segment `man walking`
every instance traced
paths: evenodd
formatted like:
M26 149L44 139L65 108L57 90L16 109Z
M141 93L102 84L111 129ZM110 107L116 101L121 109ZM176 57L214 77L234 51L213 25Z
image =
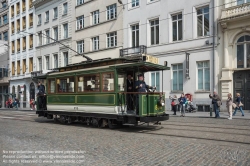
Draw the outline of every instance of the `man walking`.
M218 94L216 94L218 93L214 91L213 95L213 97L210 93L209 96L212 100L213 107L215 114L215 118L219 118L220 117L219 112L219 108L221 105L221 100Z

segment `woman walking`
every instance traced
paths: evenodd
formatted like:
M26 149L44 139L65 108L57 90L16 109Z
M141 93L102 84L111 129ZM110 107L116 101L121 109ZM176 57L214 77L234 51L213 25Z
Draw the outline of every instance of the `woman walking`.
M237 107L236 107L234 112L233 115L234 117L238 109L239 108L242 114L242 116L244 116L244 112L242 108L243 105L241 101L243 99L240 97L240 93L237 93L236 96L237 96L236 103Z
M179 97L179 102L181 113L181 117L184 117L185 115L185 107L186 99L184 95L184 93L182 93L180 99Z
M176 115L177 107L177 97L175 94L173 97L169 96L170 100L171 98L171 103L172 109L174 112L173 116L174 115Z
M232 120L232 105L233 101L232 103L232 97L231 93L228 93L228 98L226 104L229 115L229 118L227 119Z

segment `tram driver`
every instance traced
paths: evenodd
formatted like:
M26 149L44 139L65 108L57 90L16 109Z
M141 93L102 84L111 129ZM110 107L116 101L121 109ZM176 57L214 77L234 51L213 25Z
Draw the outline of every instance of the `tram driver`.
M143 74L139 74L138 77L138 81L135 82L135 88L136 92L146 92L150 90L148 89L154 89L155 87L150 86L146 84L144 80L144 76ZM139 96L137 93L136 98L136 113L138 116L139 112Z

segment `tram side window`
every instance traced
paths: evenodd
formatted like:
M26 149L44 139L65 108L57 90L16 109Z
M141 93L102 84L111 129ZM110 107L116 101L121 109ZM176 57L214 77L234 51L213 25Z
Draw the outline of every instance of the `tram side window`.
M114 73L105 73L102 75L103 83L103 91L114 91Z
M53 79L54 80L49 80L49 93L55 93L55 80Z
M57 89L59 93L63 93L74 92L75 85L74 84L74 77L67 77L63 78L58 78L57 81Z
M99 74L90 74L92 75L88 75L80 76L78 78L78 92L96 92L100 91L100 83Z
M119 74L118 77L118 91L125 91L125 82L126 74Z

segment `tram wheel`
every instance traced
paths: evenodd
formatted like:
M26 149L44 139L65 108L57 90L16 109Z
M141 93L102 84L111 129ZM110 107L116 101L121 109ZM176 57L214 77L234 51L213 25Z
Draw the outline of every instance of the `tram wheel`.
M110 129L113 129L121 127L121 124L115 120L111 119L108 120L108 125ZM114 122L115 122L115 123L114 124Z
M66 117L64 116L60 116L60 122L64 124L68 123L67 122Z
M95 127L99 127L99 123L97 122L100 121L96 118L93 118L92 121L93 126Z

